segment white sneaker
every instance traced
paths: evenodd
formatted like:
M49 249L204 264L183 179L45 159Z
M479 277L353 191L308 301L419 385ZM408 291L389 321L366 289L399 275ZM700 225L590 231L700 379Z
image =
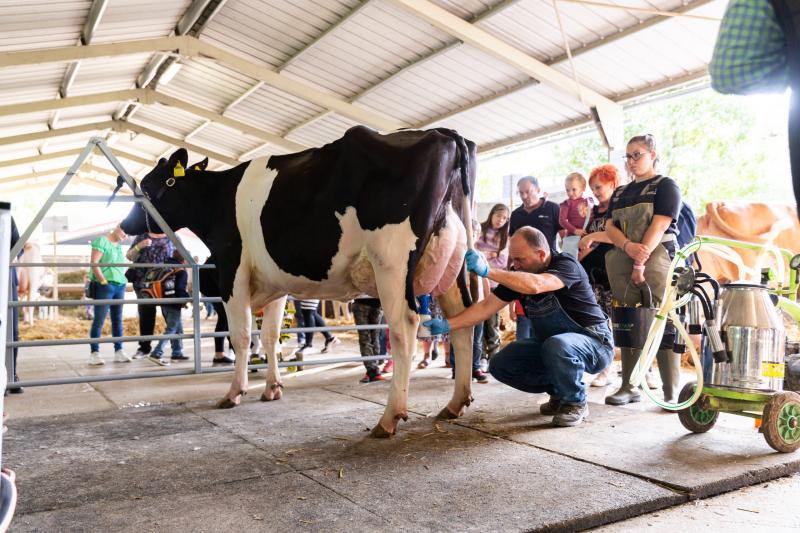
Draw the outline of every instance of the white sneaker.
M125 363L130 363L133 359L122 350L116 350L115 353L114 362Z
M661 386L659 380L656 376L652 369L649 369L645 376L645 381L647 385L650 389L657 389Z
M99 352L91 352L89 361L89 365L94 366L104 365L105 363L103 359L100 356Z

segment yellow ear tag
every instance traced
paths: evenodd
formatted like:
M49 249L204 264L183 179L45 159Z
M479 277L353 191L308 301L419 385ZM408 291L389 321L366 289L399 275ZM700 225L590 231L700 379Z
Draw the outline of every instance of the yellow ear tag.
M178 161L175 166L173 172L173 176L177 177L181 177L185 176L185 171L183 167L180 162L181 161Z
M197 170L197 171L201 170L200 166L199 165L195 165L193 168L193 170Z

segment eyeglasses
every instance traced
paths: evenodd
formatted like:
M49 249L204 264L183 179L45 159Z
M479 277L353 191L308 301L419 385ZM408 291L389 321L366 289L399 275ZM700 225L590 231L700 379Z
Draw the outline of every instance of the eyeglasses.
M627 154L623 156L623 159L628 163L632 161L635 162L639 161L643 156L649 153L650 152L644 151L646 152L635 152L631 154Z

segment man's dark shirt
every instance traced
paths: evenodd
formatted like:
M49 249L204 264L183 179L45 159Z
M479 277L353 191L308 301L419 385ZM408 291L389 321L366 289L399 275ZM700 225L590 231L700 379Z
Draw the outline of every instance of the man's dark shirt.
M542 200L540 206L529 213L525 211L523 206L518 207L511 213L509 227L509 236L513 235L516 230L525 226L530 226L539 230L545 235L551 250L556 250L556 240L557 234L560 228L559 223L559 207L556 203L546 200Z
M558 278L564 283L564 287L553 292L563 310L579 325L585 327L606 323L607 319L597 302L586 273L576 259L569 255L556 252L552 252L551 261L544 273L552 274ZM493 294L503 301L509 302L519 299L527 313L528 303L534 305L550 294L549 292L536 295L526 295L513 290L500 284L493 290Z

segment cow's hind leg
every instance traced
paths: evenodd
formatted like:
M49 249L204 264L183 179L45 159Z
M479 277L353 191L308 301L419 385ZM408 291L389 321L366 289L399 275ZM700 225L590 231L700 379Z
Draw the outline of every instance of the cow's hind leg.
M264 308L261 333L261 342L267 356L268 364L266 382L266 388L261 397L262 401L279 400L282 396L282 385L278 365L277 351L280 350L279 338L286 300L285 296L270 303Z
M392 355L394 364L390 393L386 408L382 417L371 433L371 437L384 438L395 434L399 419L407 420L408 416L407 404L411 363L416 347L416 335L419 319L418 314L410 309L405 299L405 273L396 271L382 272L376 269L376 279L379 295L389 328L391 336Z
M247 368L250 342L251 325L252 321L250 301L250 278L249 271L243 258L234 278L233 291L229 300L224 303L228 320L230 337L235 353L235 369L233 381L228 392L218 404L218 408L232 408L238 406L241 400L241 396L247 392L248 382Z
M451 343L455 349L455 373L456 381L453 396L445 408L438 414L438 418L453 419L462 415L473 399L471 393L472 376L473 336L473 327L455 330L450 333ZM457 315L465 309L458 284L454 284L445 294L436 298L445 316L450 317Z

